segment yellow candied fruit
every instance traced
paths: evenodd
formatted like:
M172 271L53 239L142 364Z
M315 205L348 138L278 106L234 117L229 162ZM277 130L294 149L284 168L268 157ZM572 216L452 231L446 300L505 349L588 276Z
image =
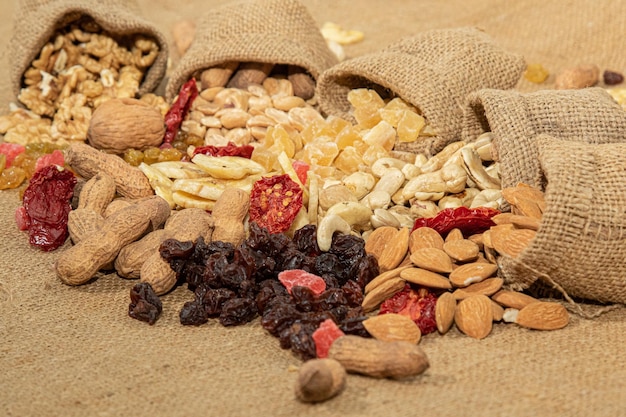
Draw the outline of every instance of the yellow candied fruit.
M330 127L326 121L320 120L315 120L309 124L302 130L301 134L302 140L305 144L310 143L314 141L318 138L324 136L334 137L335 135L334 130Z
M265 145L271 143L270 149L274 150L278 154L284 151L289 158L293 158L296 151L295 145L290 136L287 132L284 127L280 125L270 126L268 127L265 139Z
M328 179L329 178L336 178L340 179L343 175L337 169L335 166L328 166L312 165L310 168L312 172L322 178Z
M332 164L339 152L337 145L333 142L324 137L320 137L315 141L304 146L300 155L302 160L310 165L330 166Z
M362 139L357 131L351 126L348 126L336 135L335 142L340 150L342 150L349 146L353 146L355 141Z
M426 123L424 117L412 111L408 110L404 112L397 126L397 133L399 142L409 143L415 141L424 127Z
M333 116L332 115L327 118L328 127L335 133L333 134L337 135L338 134L346 128L352 126L352 124L348 121L339 117Z
M363 134L362 138L365 143L371 146L380 146L388 151L392 150L395 143L396 137L396 131L391 124L384 121L381 121L368 131Z
M524 73L524 78L533 83L539 84L544 82L549 76L549 71L540 64L535 63L533 64L528 64L526 69Z
M346 174L350 174L358 171L360 166L364 164L363 160L360 153L352 146L348 146L339 153L334 162L334 166L341 171Z
M361 88L359 89L353 89L348 93L347 98L354 108L352 113L358 124L365 129L373 127L382 120L379 110L385 106L385 102L378 94L375 90Z
M266 171L270 172L276 170L280 167L276 153L270 150L263 146L258 146L254 148L252 154L251 159L264 167Z
M378 159L389 157L389 153L386 149L379 145L373 145L368 147L366 151L362 154L362 158L365 164L370 166L374 164Z

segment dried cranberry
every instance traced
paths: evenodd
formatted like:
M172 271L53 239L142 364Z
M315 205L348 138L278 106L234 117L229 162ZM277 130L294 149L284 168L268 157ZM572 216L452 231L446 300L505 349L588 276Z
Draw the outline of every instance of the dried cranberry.
M23 206L26 214L30 244L45 251L51 251L61 246L69 235L67 228L68 215L71 210L71 201L77 180L72 172L60 168L55 165L49 165L35 172L23 195Z
M147 322L151 325L155 323L162 311L162 303L159 297L158 297L149 283L142 282L135 285L131 288L130 293L129 316L138 320Z

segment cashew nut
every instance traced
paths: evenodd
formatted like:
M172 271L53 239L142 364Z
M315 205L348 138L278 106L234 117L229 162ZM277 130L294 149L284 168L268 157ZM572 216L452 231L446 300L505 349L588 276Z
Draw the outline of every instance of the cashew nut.
M325 216L336 215L340 217L344 220L351 226L359 228L364 228L369 222L370 217L373 213L369 207L357 202L341 202L335 204L328 209Z
M397 191L398 191L405 181L404 175L400 169L396 168L388 168L383 174L380 178L378 182L375 186L373 191L384 191L390 195L392 195Z
M329 187L326 187L319 192L319 206L324 210L328 209L335 204L341 202L352 201L356 202L358 201L350 189L345 186L340 184L336 184Z
M349 175L342 180L343 184L354 194L357 199L360 199L367 195L374 187L376 183L376 179L372 174L364 172L356 172Z
M383 176L388 169L392 168L396 168L394 169L402 170L407 163L401 160L395 158L388 157L384 158L381 158L377 160L372 164L371 169L373 174L379 178Z
M423 165L420 168L424 173L437 171L451 158L453 154L466 145L466 142L462 141L457 141L449 144L442 150L431 158Z
M493 136L492 132L485 132L479 136L472 144L474 148L482 160L488 162L493 161L492 152L492 144Z
M391 195L385 191L381 190L374 190L362 199L361 203L373 210L382 208L386 208L390 206L391 200Z
M450 193L457 193L462 192L465 188L466 183L467 179L467 175L464 168L456 164L450 164L444 166L440 171L442 180L445 182L445 192Z
M470 147L461 148L461 153L463 161L463 164L468 176L477 186L480 190L491 189L501 189L501 183L499 179L492 177L486 172L481 159L477 152Z
M414 217L419 218L425 218L434 217L439 211L437 204L432 201L416 200L412 202L410 208L410 212Z
M373 227L376 228L386 226L390 226L396 228L400 228L401 226L400 221L391 213L384 209L375 209L374 213L371 217L370 221Z
M481 207L487 207L496 209L500 209L504 204L504 200L500 189L485 189L480 192L472 201L470 208Z
M317 230L317 242L319 249L325 252L330 249L332 242L332 238L335 232L340 232L346 234L351 232L351 225L337 214L327 214L319 223Z

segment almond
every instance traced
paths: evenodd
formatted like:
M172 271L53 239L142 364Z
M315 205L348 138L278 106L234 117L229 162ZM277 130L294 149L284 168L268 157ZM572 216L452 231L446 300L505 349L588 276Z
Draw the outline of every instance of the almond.
M415 322L408 317L400 314L389 313L370 317L362 322L369 334L376 339L387 342L400 341L405 341L416 344L419 343L421 336L421 331Z
M458 228L453 228L448 234L445 239L445 243L446 242L465 239L460 229Z
M511 210L516 214L520 214L540 219L542 218L542 214L545 209L545 200L543 192L526 184L521 183L514 187L509 187L502 190L502 197L517 210Z
M363 311L367 313L376 309L383 302L398 292L405 288L406 282L403 278L392 278L382 283L376 287L370 292L365 295L362 304Z
M460 239L456 240L446 241L443 249L448 256L457 262L462 263L470 262L476 260L480 252L479 246L475 243L467 239Z
M437 328L440 334L445 334L451 327L454 321L455 313L457 302L450 292L445 292L439 296L436 303L435 312L435 317Z
M521 215L517 215L512 213L501 213L492 217L492 221L498 225L503 224L513 224L516 228L525 229L538 230L541 222L539 219L533 217Z
M384 282L390 279L399 277L402 270L413 267L409 264L405 265L402 265L398 267L388 271L383 272L369 282L364 289L364 293L366 294L370 292L375 288L380 285Z
M439 274L420 268L408 268L400 272L400 277L411 283L435 289L448 289L452 288L450 281L445 277Z
M448 276L452 284L457 287L466 287L471 284L480 282L490 277L497 272L498 266L494 264L481 262L472 262L474 263L465 264L458 267Z
M384 226L375 229L368 237L365 243L365 249L366 253L370 254L379 259L387 244L395 237L398 232L397 228L389 226Z
M446 252L440 249L432 247L425 247L417 250L411 253L410 258L412 263L421 268L431 271L441 273L450 273L453 269L452 261Z
M503 319L504 313L504 308L494 301L492 299L491 304L493 316L492 318L494 322L500 321Z
M532 240L536 235L536 231L529 229L503 229L491 228L491 238L494 248L499 254L509 256L515 258L525 249L529 246Z
M431 228L427 227L421 227L410 233L409 248L410 252L412 253L417 250L426 247L434 247L443 250L444 241L440 234L435 230Z
M563 305L555 302L548 302L538 301L540 302L531 303L519 310L515 322L519 325L530 329L541 330L554 330L564 328L569 322L569 314Z
M466 298L472 295L480 294L490 296L494 294L501 289L504 281L500 278L495 277L493 278L488 278L480 282L472 284L464 288L459 288L455 290L452 294L456 300L461 300Z
M501 290L491 296L492 300L493 300L504 307L507 308L521 309L532 303L539 302L537 299L529 295L520 292L508 290Z
M482 295L474 295L459 302L456 307L454 319L456 325L461 332L473 338L480 339L484 338L491 332L493 323L493 313L490 299L486 296Z
M403 226L392 238L392 240L388 241L381 254L378 260L379 270L382 272L395 268L401 263L408 251L409 239L409 228Z

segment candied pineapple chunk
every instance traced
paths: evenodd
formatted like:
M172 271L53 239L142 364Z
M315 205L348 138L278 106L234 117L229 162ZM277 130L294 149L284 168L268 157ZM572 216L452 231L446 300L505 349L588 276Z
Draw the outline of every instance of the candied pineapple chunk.
M388 151L392 150L395 143L396 135L396 131L391 124L385 121L381 121L371 129L363 134L362 138L365 143L371 146L379 146L383 148Z
M353 114L358 124L365 128L370 128L376 125L382 120L378 110L382 109L385 105L384 100L380 97L376 91L363 88L358 89L354 89L349 92L347 98L354 108L353 110Z
M400 119L397 128L398 140L401 142L414 142L418 137L425 125L425 120L422 116L412 111L406 110Z
M359 170L359 167L364 164L363 158L356 148L352 146L348 146L340 152L336 159L333 165L344 173L349 174L353 173Z
M327 137L320 137L313 142L306 144L299 155L299 158L310 165L329 166L332 164L339 152L338 145Z

